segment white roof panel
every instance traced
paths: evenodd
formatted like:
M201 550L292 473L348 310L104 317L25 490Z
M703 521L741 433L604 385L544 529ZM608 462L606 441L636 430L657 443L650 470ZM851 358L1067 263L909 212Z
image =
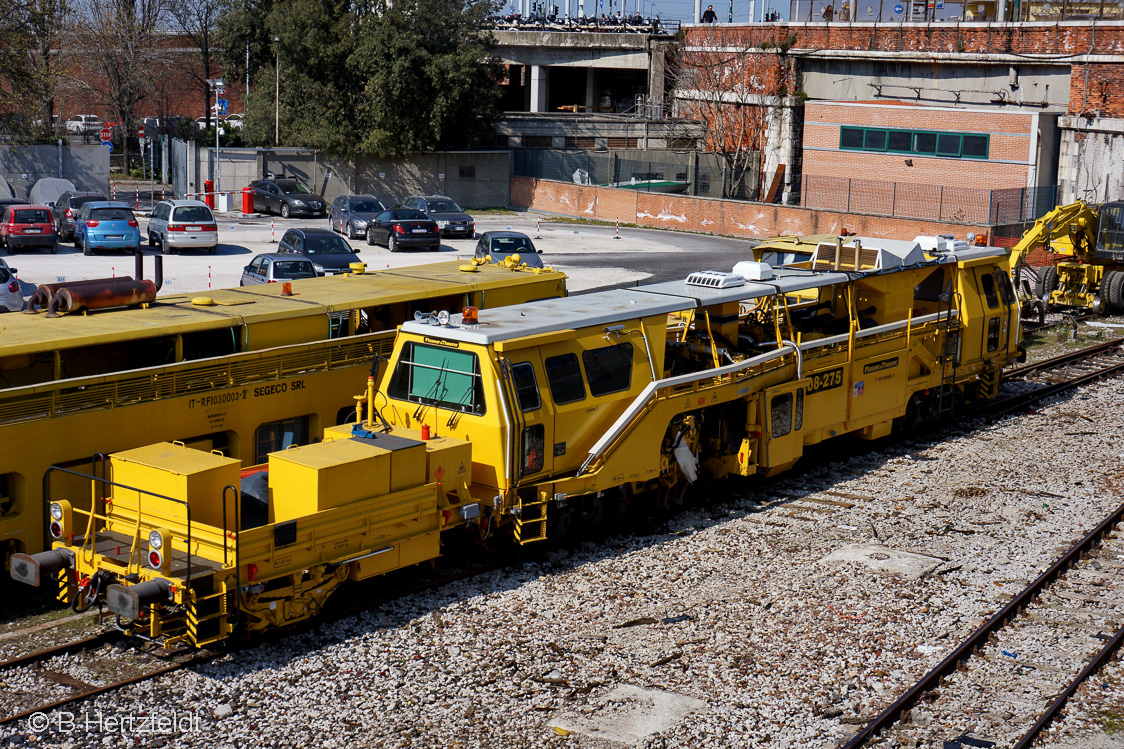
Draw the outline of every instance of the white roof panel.
M686 297L694 300L699 307L715 304L747 300L774 295L779 292L783 294L813 288L818 288L848 281L848 276L843 273L828 273L797 269L778 267L773 269L775 274L773 279L766 281L747 281L744 285L725 288L716 288L692 285L687 285L685 280L671 281L650 285L637 287L636 290L650 293Z
M483 309L479 311L480 324L463 326L460 314L453 315L449 326L431 325L424 322L408 321L401 327L404 332L475 344L486 345L500 341L563 330L613 324L635 318L664 314L694 308L696 300L641 292L635 289L617 290L545 300L499 308Z

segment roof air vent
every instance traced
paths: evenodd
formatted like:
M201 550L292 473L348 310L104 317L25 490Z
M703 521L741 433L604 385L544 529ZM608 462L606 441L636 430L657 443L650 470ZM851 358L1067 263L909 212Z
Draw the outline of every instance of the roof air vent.
M740 261L733 266L733 273L744 278L748 281L758 281L769 280L774 277L774 271L770 264L762 262L744 261Z
M730 273L715 271L699 271L689 275L686 281L687 286L700 286L712 288L731 288L741 286L745 284L745 279L741 276Z

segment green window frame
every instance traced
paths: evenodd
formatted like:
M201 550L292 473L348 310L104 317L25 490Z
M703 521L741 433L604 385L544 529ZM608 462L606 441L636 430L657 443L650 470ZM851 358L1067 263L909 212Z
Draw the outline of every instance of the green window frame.
M839 150L876 152L964 159L988 160L990 151L990 135L985 133L971 133L891 128L873 128L849 126L841 126L840 131Z

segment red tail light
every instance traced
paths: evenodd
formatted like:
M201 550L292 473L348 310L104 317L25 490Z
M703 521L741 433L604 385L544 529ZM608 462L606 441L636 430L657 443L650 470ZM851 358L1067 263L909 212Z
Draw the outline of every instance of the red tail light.
M86 221L85 223L88 228L95 228L100 225L100 221L91 219Z
M271 279L266 282L268 283L277 283L277 281L272 279Z
M392 229L397 233L402 234L406 233L402 226L398 224L393 224Z
M131 219L126 223L131 227L138 227L138 223L135 219Z
M201 231L206 232L217 232L217 224L203 224L201 230Z
M169 224L166 229L170 232L182 232L186 231L186 227L183 225L175 225Z
M17 279L13 279L10 283L8 287L9 292L16 293L20 291L20 285Z
M149 561L150 565L154 568L159 568L162 563L162 557L160 553L155 550L151 550L149 554Z

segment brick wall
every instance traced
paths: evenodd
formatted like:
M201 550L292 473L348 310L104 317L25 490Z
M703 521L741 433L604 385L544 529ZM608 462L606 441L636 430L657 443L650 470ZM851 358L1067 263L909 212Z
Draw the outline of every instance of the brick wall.
M976 224L942 222L895 218L798 207L650 193L639 193L629 190L594 187L514 176L511 181L511 202L514 207L575 217L627 223L650 228L665 228L749 238L758 238L788 234L840 233L844 229L866 236L905 239L911 239L915 236L952 232L960 238L973 229L978 233L989 233L989 227Z
M1119 55L1124 53L1124 24L1108 23L1065 22L1061 23L973 24L856 24L790 23L693 27L686 29L686 47L722 45L747 48L762 46L819 50L935 53L952 56L977 54L1030 56L1035 55ZM1124 117L1124 64L1108 62L1081 63L1075 60L1071 65L1070 114L1081 114L1095 110L1101 117ZM775 49L769 48L761 54L775 55Z

